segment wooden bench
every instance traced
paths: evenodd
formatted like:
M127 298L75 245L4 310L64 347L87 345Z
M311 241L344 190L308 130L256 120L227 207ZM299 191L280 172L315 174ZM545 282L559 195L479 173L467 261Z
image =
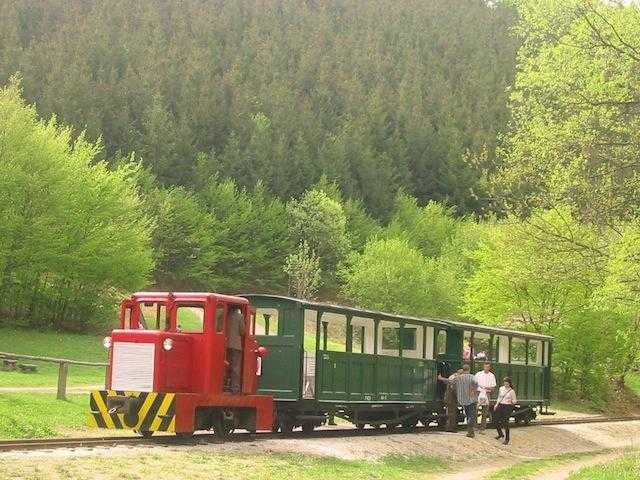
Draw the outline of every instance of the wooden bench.
M33 364L19 364L18 366L21 372L26 373L33 373L37 372L37 366Z

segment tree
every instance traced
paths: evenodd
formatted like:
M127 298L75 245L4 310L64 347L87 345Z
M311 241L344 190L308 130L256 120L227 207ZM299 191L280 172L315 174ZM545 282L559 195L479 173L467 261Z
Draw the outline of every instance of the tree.
M156 267L154 275L156 285L165 290L198 290L207 288L215 274L215 266L218 259L218 224L214 216L208 212L195 195L181 188L172 188L166 189L156 188L146 195L146 204L155 221L156 226L153 237L153 243L156 259Z
M240 188L231 180L220 180L216 177L212 177L204 188L199 192L198 197L211 215L216 219L216 232L208 232L215 240L215 261L208 284L212 290L233 293L244 291L281 292L286 288L287 280L282 269L287 255L293 250L288 231L286 211L283 203L268 196L259 183L252 192Z
M453 214L453 210L435 202L429 202L425 207L419 207L415 198L402 193L396 197L392 219L387 229L387 234L391 237L404 236L422 252L426 257L436 257L440 255L443 249L451 240L457 229L458 221Z
M296 242L304 242L319 257L322 270L330 275L349 250L350 246L346 228L347 220L342 205L337 201L329 197L324 191L315 189L306 192L301 199L292 199L287 206L287 210L289 221L289 230L291 238ZM331 277L327 276L324 280L331 282Z
M320 258L303 242L299 244L297 251L287 256L284 267L284 272L289 276L289 294L301 299L313 299L317 291L320 284L321 277Z
M362 307L412 315L447 315L451 310L450 300L445 286L438 275L439 272L435 260L426 258L405 240L395 238L389 239L372 240L367 243L362 254L353 253L345 266L341 269L340 276L342 280L341 296L349 303Z
M70 129L58 125L55 118L46 123L38 119L35 108L24 103L18 83L14 82L0 91L0 162L5 173L0 179L0 195L3 220L0 227L0 289L3 293L0 306L3 315L35 326L74 329L82 329L93 323L105 322L114 311L114 307L124 293L134 291L144 285L153 266L150 244L151 225L147 218L135 184L138 166L124 163L111 171L104 162L95 161L101 147L86 140L82 134L72 141Z
M519 27L524 44L518 55L518 71L510 102L513 119L513 130L506 138L501 157L503 163L500 175L496 177L495 195L502 199L506 207L525 215L536 207L548 208L559 202L574 206L581 219L599 225L615 226L618 221L632 218L638 210L640 165L636 162L640 154L640 83L636 74L640 64L640 26L637 20L639 5L622 6L614 2L550 0L545 2L524 0L519 2L522 20Z

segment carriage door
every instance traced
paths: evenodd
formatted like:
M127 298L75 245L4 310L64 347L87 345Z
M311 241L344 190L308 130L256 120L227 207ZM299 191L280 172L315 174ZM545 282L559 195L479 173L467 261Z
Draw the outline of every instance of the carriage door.
M296 400L300 399L301 381L301 352L299 344L299 336L289 331L287 327L295 323L296 310L292 309L287 309L280 306L268 307L256 307L256 312L254 328L256 340L267 348L268 352L262 361L261 372L258 383L258 393L273 396L275 400Z

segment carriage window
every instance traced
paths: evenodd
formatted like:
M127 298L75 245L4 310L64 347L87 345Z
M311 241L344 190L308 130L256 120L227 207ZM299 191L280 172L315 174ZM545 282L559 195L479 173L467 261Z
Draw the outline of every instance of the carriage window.
M156 302L145 302L139 304L140 312L140 324L138 328L150 330L166 330L168 327L166 312L166 307L164 303Z
M429 359L433 359L434 347L434 327L426 327L426 344L424 349L425 353L425 357L423 358Z
M386 355L399 356L400 345L399 324L396 322L384 321L380 322L379 339L379 354Z
M321 348L329 351L346 352L346 331L347 323L346 316L342 314L338 314L330 312L323 312L321 319Z
M541 353L542 347L540 341L532 340L529 341L528 358L528 364L537 366L541 365Z
M447 350L447 334L446 330L438 330L438 334L436 340L436 354L446 354Z
M501 363L509 363L509 340L507 336L499 335L494 338L495 343L494 348L494 361Z
M317 311L316 310L304 309L304 352L316 352Z
M276 308L256 308L256 318L255 329L256 335L263 335L278 336L279 311Z
M351 323L352 329L352 353L374 353L374 323L373 319L361 317L352 317Z
M511 364L525 364L526 356L526 344L525 339L513 337L511 344Z
M473 343L472 347L473 355L474 360L481 361L491 361L491 357L490 353L491 349L490 340L491 338L489 334L479 332L475 332L473 339Z
M202 333L204 330L204 306L200 305L178 305L176 312L176 322L177 330L186 333Z
M414 358L422 358L423 352L423 342L424 338L423 333L423 325L415 325L405 324L402 330L402 353L403 357Z

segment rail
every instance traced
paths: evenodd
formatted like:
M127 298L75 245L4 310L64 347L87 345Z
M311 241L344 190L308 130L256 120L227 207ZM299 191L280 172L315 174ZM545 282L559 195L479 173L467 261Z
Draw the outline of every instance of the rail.
M17 359L29 360L33 360L41 362L56 363L59 365L58 376L57 395L57 399L62 400L66 400L66 395L68 371L69 365L73 365L95 367L107 367L108 363L91 362L40 356L17 354L6 352L0 352L0 359L19 360Z

